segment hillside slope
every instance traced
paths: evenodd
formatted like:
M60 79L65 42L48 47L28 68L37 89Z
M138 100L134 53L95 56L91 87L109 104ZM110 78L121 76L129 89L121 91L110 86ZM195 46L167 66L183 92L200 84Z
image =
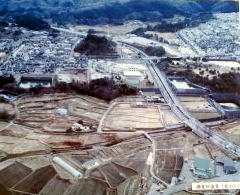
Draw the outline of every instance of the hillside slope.
M0 16L9 18L11 16L26 15L30 14L34 16L49 19L60 24L72 23L77 24L92 24L90 25L107 23L114 24L121 24L127 20L156 21L160 21L165 18L172 18L175 14L185 16L205 12L234 12L239 10L236 2L227 2L205 1L180 1L168 0L170 1L162 0L130 0L132 1L124 0L0 0Z

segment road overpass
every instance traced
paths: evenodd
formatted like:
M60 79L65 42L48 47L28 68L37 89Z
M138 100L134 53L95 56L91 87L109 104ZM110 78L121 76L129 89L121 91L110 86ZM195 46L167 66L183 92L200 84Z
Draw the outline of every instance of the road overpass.
M52 29L62 32L76 35L84 37L88 35L87 34L86 32L79 32L74 30L63 28L51 26Z
M130 45L126 44L124 45L126 46L138 53L144 58L147 65L151 73L155 79L155 81L159 88L165 100L171 108L174 113L191 128L193 132L202 138L208 139L210 141L215 144L222 149L229 152L237 157L240 157L240 147L226 139L224 137L213 131L198 120L193 117L181 104L170 86L164 73L159 70L155 65L155 64L147 54L140 50Z

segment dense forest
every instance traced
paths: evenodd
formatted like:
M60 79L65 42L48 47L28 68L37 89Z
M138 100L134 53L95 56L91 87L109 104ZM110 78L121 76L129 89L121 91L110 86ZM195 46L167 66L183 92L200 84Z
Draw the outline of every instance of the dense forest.
M15 115L11 114L5 110L0 110L0 121L9 121L13 119L14 119Z
M59 25L74 24L86 24L90 25L103 24L122 24L127 21L139 20L145 22L164 22L165 19L169 18L173 18L177 15L188 18L193 15L197 15L201 13L231 12L238 12L238 7L237 2L224 1L184 1L152 0L132 0L127 1L115 0L52 0L24 0L19 1L7 0L0 0L0 16L6 17L13 16L19 16L23 14L51 20Z
M4 76L0 76L0 90L2 88L8 84L16 83L15 82L15 80L13 76L6 76L8 77Z
M156 56L160 57L166 54L166 52L164 48L160 46L154 47L152 46L144 47L134 46L140 49L146 53L147 55L152 56Z
M40 30L48 30L50 29L50 25L47 22L40 18L30 15L19 15L21 16L14 17L14 21L19 27L23 27L28 29L37 31Z
M202 23L204 23L208 21L209 20L214 19L214 17L213 15L208 13L209 14L201 14L197 16L186 17L183 21L179 21L175 23L169 23L165 21L162 21L161 23L154 25L148 25L148 26L143 28L139 28L131 32L132 33L141 36L145 36L145 34L144 33L148 31L154 31L163 33L166 32L176 32L187 27L195 27Z
M195 73L191 70L187 70L189 71L184 71L178 72L174 75L178 76L182 76L186 78L190 81L196 84L198 84L208 88L213 92L224 93L239 93L240 95L240 74L238 73L231 72L227 73L219 74L210 78L207 76L199 75Z
M96 35L89 34L75 47L74 51L82 54L89 55L116 55L116 43L112 42L114 41L109 40L105 37L101 37Z
M79 82L65 83L63 82L57 83L55 87L46 88L44 87L38 86L28 89L18 88L20 87L15 84L17 83L12 82L12 77L5 77L7 78L0 77L0 79L9 81L3 85L2 84L0 88L5 91L8 91L15 94L24 94L37 95L55 93L74 93L83 95L87 95L99 98L107 101L111 101L112 99L126 95L136 95L137 93L137 88L129 86L129 85L121 83L119 84L114 81L114 80L106 78L104 78L93 80L89 83L77 83Z

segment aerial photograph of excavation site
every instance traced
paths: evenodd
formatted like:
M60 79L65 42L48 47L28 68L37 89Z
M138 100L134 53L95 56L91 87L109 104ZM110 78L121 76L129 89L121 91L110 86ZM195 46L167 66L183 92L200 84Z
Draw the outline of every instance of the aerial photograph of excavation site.
M240 11L240 1L174 0L0 0L0 195L214 195L240 195Z

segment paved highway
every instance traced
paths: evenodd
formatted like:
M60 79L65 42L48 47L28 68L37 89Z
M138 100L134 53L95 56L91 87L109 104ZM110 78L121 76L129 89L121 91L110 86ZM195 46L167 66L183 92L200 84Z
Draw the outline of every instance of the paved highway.
M152 58L142 51L126 43L121 42L117 42L120 44L124 44L127 47L140 54L144 59L159 88L165 100L178 117L190 127L194 133L203 138L209 139L210 141L218 146L223 149L238 157L240 157L240 147L226 139L222 136L220 135L216 132L214 132L199 121L193 117L191 115L187 110L183 107L182 106L172 90L163 72L162 72L156 67L154 62L150 59ZM54 29L68 33L71 33L79 35L86 36L86 33L82 33L67 29L52 27Z
M191 128L194 133L203 138L207 139L221 148L225 150L238 157L240 156L240 147L231 142L220 135L216 132L213 132L213 131L198 120L193 117L180 103L179 101L168 82L164 73L159 70L155 65L155 64L147 54L140 50L130 45L122 43L126 46L138 53L144 58L146 63L158 86L165 100L171 108L173 112Z
M83 32L79 32L71 29L62 28L51 26L51 28L56 30L59 31L66 33L74 34L80 36L84 37L87 36L87 33Z
M79 44L82 39L81 38L79 39L80 38L76 39L76 40L73 46L72 47L69 57L69 63L73 58L74 60L74 50L75 48L78 44L78 42Z
M21 46L17 48L13 51L12 56L15 58L19 52L23 49L25 45L23 44L21 45L19 45Z

